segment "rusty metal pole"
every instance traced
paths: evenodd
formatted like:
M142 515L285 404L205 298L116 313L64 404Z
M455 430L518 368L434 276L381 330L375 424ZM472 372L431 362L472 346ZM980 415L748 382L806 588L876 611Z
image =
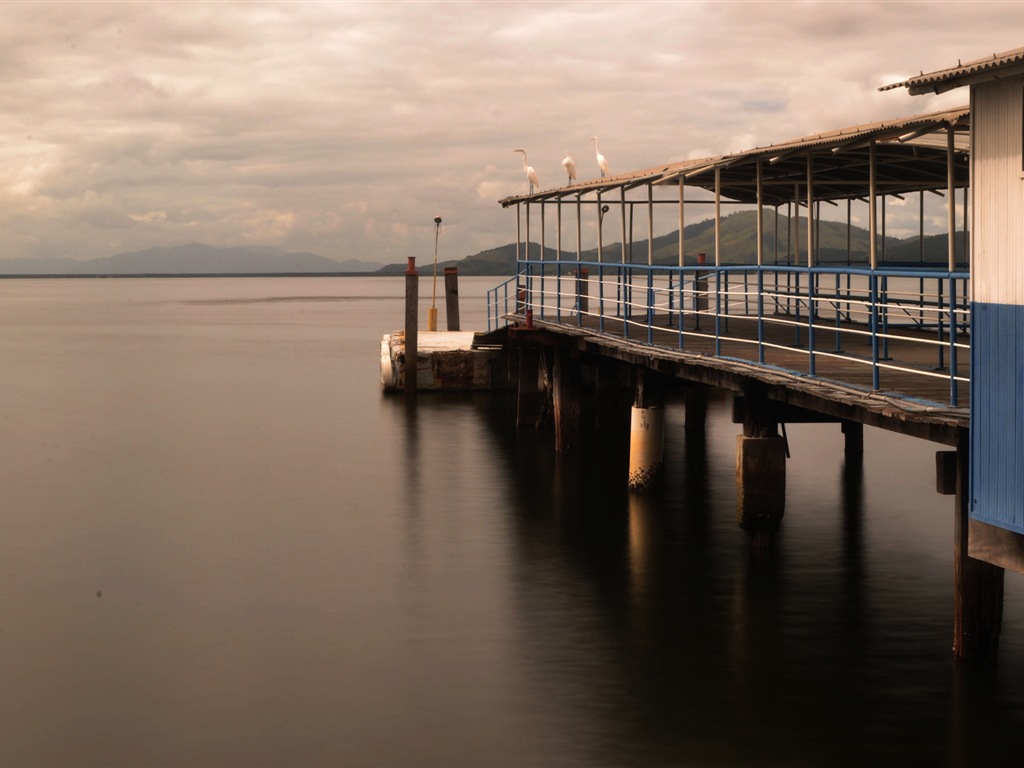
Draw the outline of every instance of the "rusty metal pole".
M418 356L418 274L415 263L415 257L408 257L408 265L405 274L406 280L405 334L404 392L414 393L416 389L416 376Z

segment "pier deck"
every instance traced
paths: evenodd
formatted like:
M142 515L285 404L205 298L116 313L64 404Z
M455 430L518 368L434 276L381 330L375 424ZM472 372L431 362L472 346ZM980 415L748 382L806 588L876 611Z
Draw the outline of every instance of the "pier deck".
M646 324L624 335L625 320L615 317L573 316L532 318L533 330L524 329L525 315L506 315L506 320L515 323L510 333L521 343L532 334L536 341L566 346L587 354L644 366L684 381L739 391L747 378L769 385L771 399L830 417L872 425L954 446L958 431L969 426L968 407L949 405L949 369L939 370L936 348L920 343L934 337L934 333L902 330L899 338L890 338L878 389L873 389L872 346L862 324L815 325L814 376L807 374L809 358L806 321L800 328L800 338L785 317L775 317L783 323L764 323L760 343L757 319L741 317L720 318L720 325L727 325L728 335L714 336L714 318L700 330L692 316L683 320L683 349L679 349L680 330L677 315L655 315L649 336ZM961 354L957 368L958 376L969 377L969 355ZM959 402L968 402L969 383L959 384ZM764 362L759 362L760 350L764 349Z

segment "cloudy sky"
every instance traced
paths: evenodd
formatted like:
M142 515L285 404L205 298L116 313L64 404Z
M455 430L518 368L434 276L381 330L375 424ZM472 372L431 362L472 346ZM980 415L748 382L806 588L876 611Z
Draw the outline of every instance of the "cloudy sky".
M563 151L577 154L581 179L598 176L590 137L596 134L614 172L750 148L830 129L916 114L966 102L966 91L931 98L876 90L881 84L1024 45L1024 2L278 2L8 2L0 4L0 258L63 256L90 258L149 247L201 242L219 246L255 244L386 263L433 255L433 216L443 216L442 258L458 258L515 239L515 215L499 208L498 199L527 191L517 146L526 149L544 187L561 185Z

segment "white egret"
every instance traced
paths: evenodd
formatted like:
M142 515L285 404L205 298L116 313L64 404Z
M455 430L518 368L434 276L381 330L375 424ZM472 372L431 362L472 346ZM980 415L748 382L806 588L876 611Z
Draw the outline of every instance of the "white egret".
M601 178L604 178L608 173L608 164L606 158L600 153L599 148L598 137L594 136L591 140L595 143L595 152L596 158L600 171Z
M516 149L512 152L520 152L523 156L523 167L529 182L529 192L532 196L535 187L539 189L539 179L533 167L528 165L526 152L522 149Z
M566 155L562 162L562 164L566 171L568 176L568 184L570 185L574 183L577 177L575 156L566 151Z

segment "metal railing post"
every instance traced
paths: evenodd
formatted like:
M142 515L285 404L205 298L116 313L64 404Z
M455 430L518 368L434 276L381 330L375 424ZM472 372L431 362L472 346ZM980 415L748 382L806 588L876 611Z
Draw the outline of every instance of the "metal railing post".
M872 386L874 390L880 389L879 355L878 338L878 276L873 271L869 278L870 310L870 331L872 350Z

